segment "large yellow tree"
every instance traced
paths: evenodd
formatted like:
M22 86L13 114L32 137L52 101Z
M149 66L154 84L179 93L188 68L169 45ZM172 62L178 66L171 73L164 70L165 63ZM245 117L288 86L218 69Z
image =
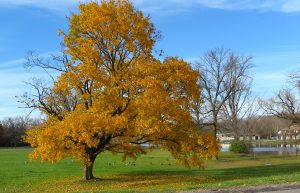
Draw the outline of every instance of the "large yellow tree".
M58 66L44 63L40 60L31 60L35 65L45 68L51 68L61 72L52 87L46 88L37 83L33 85L37 92L35 96L25 96L24 102L27 106L39 109L46 115L46 121L37 127L28 130L24 138L35 149L31 154L31 158L54 162L69 156L77 158L84 166L84 179L89 180L93 178L93 165L97 156L105 151L123 153L125 159L127 156L135 158L140 154L149 151L151 146L158 146L168 151L178 160L187 166L202 166L204 160L208 159L217 154L219 150L218 142L210 134L201 133L195 126L190 112L194 105L199 101L200 91L197 81L199 75L188 63L177 57L168 57L161 61L155 58L152 53L155 42L160 38L149 17L144 16L142 12L135 9L130 2L123 0L110 0L99 3L92 2L79 5L79 12L70 16L69 32L60 32L64 39L64 57L55 58L62 63Z

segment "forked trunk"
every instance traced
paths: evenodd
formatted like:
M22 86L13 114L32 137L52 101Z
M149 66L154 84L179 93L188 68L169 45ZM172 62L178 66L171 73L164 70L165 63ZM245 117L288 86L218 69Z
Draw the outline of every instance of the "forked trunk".
M83 180L87 180L85 181L89 180L94 179L93 172L93 168L94 162L93 160L90 164L86 164L84 168L83 179Z

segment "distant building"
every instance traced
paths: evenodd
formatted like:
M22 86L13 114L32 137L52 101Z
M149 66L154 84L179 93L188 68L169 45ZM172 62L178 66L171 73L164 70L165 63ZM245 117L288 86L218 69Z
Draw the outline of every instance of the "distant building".
M242 136L241 135L240 140L260 140L261 138L261 136L259 135L253 134L255 135L250 135Z
M234 140L234 137L232 133L222 133L218 132L217 134L217 138L222 142L223 141L229 141Z
M217 137L221 142L224 141L231 141L235 139L234 136L234 134L230 132L226 132L228 133L217 133ZM248 135L240 136L239 140L259 140L261 139L260 135L254 134L252 135Z
M294 124L286 128L279 130L277 134L278 138L278 139L283 140L296 139L300 139L300 125L298 124Z

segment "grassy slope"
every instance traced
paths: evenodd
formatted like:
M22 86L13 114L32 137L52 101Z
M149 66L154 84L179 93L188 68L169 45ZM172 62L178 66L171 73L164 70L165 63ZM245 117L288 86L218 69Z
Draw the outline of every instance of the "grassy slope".
M286 157L272 156L261 156L253 158L251 155L236 155L229 153L221 154L219 161L208 161L205 171L196 168L188 169L178 165L175 162L166 152L157 150L141 157L137 161L129 160L122 162L120 156L112 156L108 153L103 154L98 157L95 164L95 176L100 178L91 182L85 182L81 181L82 166L70 159L64 160L54 165L47 163L41 163L37 161L31 162L26 158L31 149L18 148L20 149L0 149L0 192L103 192L134 192L136 191L149 192L184 190L199 188L220 188L227 187L256 185L268 183L280 183L300 181L300 158L293 156ZM266 162L272 164L271 166L265 166Z

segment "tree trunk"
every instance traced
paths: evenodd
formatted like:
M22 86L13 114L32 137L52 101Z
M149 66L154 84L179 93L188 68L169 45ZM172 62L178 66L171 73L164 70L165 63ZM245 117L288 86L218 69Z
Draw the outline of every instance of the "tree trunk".
M84 168L83 179L83 180L87 180L85 181L89 180L94 179L93 173L93 169L94 161L93 159L90 164L86 164Z
M218 131L217 124L217 120L218 119L214 118L213 129L215 139L217 140L217 129Z
M215 121L215 122L213 126L214 130L214 134L215 140L218 140L217 135L217 129L218 131L217 124L216 120L218 119L215 119ZM214 156L213 158L214 160L218 160L218 156Z
M283 147L286 148L286 132L284 132L283 139Z
M234 123L233 126L234 133L234 137L235 141L240 141L240 135L239 134L237 125Z

